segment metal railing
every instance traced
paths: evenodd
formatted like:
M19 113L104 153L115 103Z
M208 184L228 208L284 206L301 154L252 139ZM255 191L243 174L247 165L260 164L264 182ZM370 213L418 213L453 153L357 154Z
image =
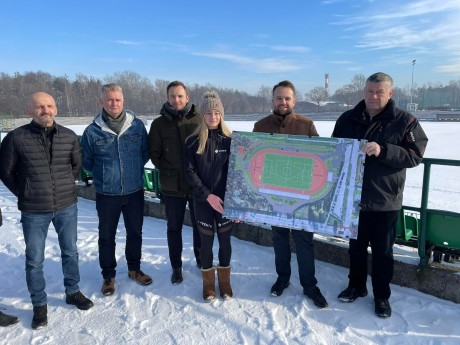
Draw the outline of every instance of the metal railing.
M403 206L403 210L419 212L419 217L416 221L416 229L403 229L406 231L413 231L417 239L418 254L420 258L419 266L423 268L428 266L433 246L440 249L452 250L460 254L460 213L443 210L436 210L428 208L431 175L431 169L432 165L454 166L460 166L460 160L441 159L431 158L425 158L421 161L424 166L422 189L420 207ZM399 240L405 241L409 240L407 237ZM450 240L442 240L444 238ZM403 218L405 213L402 213Z

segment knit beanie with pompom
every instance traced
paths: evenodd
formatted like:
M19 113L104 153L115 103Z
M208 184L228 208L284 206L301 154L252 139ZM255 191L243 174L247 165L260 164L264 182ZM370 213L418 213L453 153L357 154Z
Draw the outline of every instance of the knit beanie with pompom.
M214 91L208 91L204 93L202 103L201 101L200 110L202 115L203 115L209 110L216 110L220 112L223 119L224 115L224 108L220 99L219 95Z

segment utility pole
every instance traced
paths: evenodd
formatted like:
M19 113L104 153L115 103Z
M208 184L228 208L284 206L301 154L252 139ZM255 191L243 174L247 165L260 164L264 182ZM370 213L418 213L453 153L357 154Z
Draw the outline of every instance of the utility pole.
M410 98L411 108L413 104L413 87L414 71L414 67L416 62L415 58L412 62L412 79L411 83Z

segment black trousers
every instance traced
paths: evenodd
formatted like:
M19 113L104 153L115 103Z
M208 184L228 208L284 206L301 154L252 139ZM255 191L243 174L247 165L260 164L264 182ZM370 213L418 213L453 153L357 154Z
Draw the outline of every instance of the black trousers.
M231 241L231 231L233 223L229 220L225 218L218 212L213 209L208 202L202 202L195 200L195 215L197 224L201 238L201 260L203 269L210 269L213 265L213 249L214 235L216 230L219 244L218 258L220 266L225 267L229 266L232 252Z
M182 268L182 252L183 248L182 231L184 220L186 206L188 202L193 231L193 248L195 257L198 264L201 264L200 255L201 241L195 218L194 205L192 198L176 197L164 195L163 198L165 206L165 212L167 220L167 238L170 261L172 268Z
M99 260L103 278L111 278L115 277L117 264L115 256L115 249L116 243L115 239L120 215L123 214L126 231L126 240L125 255L129 271L136 271L140 269L142 238L143 215L144 203L144 192L141 188L139 191L127 195L113 196L103 195L96 192L96 205L99 221L99 238L98 242L99 250Z
M289 233L291 233L296 247L296 255L297 259L300 282L303 288L305 294L311 293L318 283L315 277L314 250L314 244L313 239L314 233L301 230L294 230L280 227L272 226L273 245L274 245L276 271L280 280L285 282L289 282L291 274L291 251L289 239Z
M366 284L368 269L367 265L368 253L367 249L370 243L372 255L372 271L371 273L374 298L388 299L391 295L390 284L393 275L394 269L393 246L395 241L396 231L396 227L399 211L371 212L373 211L361 211L360 214L357 239L350 239L349 249L350 261L349 286L357 288L364 288Z

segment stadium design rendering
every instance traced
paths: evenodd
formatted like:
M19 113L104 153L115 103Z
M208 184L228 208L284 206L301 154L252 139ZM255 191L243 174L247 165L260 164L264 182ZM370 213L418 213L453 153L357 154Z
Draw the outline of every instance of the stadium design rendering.
M331 138L245 132L234 131L232 137L231 151L224 210L226 217L252 223L259 223L309 231L342 237L357 238L359 207L361 196L365 154L360 149L365 142L352 139Z

